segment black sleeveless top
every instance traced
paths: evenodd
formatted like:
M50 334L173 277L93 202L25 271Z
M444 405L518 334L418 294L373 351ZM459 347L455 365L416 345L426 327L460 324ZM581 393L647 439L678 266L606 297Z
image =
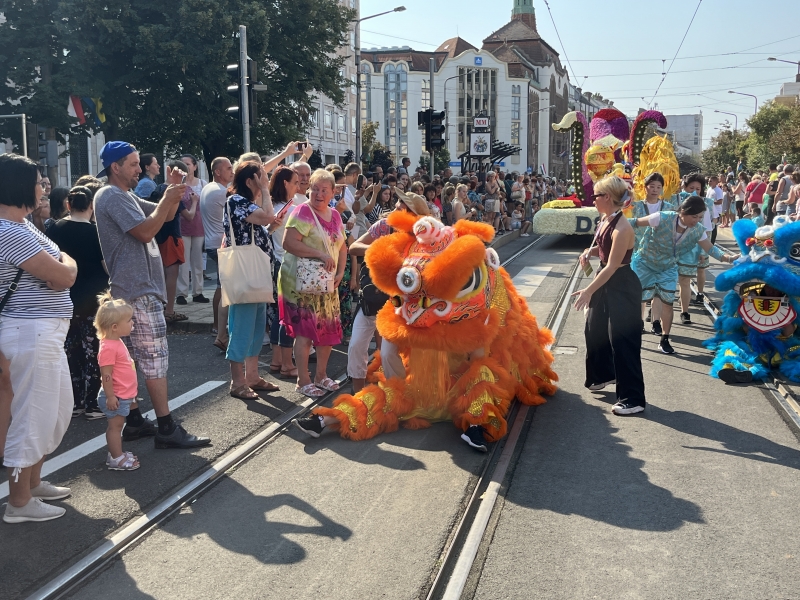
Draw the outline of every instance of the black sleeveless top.
M606 226L599 235L597 239L597 243L601 265L604 266L606 265L610 256L612 245L612 235L617 223L622 216L622 212L619 212ZM631 263L633 249L628 249L621 262L622 265L627 265Z

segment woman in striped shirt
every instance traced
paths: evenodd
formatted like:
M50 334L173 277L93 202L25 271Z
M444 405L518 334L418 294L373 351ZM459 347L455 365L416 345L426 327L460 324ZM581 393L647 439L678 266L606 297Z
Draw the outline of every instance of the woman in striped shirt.
M77 276L77 264L25 218L39 205L43 192L38 166L27 158L11 154L0 155L0 253L0 295L5 296L19 273L19 282L0 315L0 351L10 362L9 373L14 394L10 404L11 421L4 448L4 464L9 470L9 499L3 518L5 522L43 521L58 518L66 512L63 508L44 504L41 500L57 500L70 495L70 489L52 485L40 478L44 457L58 447L71 418L73 399L71 380L64 344L73 309L69 291ZM0 412L8 412L9 406L0 406Z

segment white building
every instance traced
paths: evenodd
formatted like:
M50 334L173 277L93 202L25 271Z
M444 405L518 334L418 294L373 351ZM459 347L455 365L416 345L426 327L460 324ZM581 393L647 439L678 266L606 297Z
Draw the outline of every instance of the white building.
M676 143L690 151L691 155L695 158L699 158L702 151L703 129L703 115L702 112L698 114L678 115L665 115L667 122L666 132L668 132Z
M398 162L407 155L415 167L425 152L424 132L417 127L417 113L433 105L436 111L446 111L446 144L454 171L458 171L461 163L458 157L468 151L474 118L480 115L489 117L492 140L523 148L519 154L508 157L499 165L507 170L524 171L529 165L526 140L528 136L528 79L508 76L508 64L458 38L445 41L435 52L419 52L407 47L362 49L362 123L379 122L379 141L389 148ZM435 59L434 94L430 95L429 58Z
M797 81L793 82L787 82L781 85L780 91L779 95L775 97L775 102L781 104L789 106L795 106L800 104L800 75L797 76Z

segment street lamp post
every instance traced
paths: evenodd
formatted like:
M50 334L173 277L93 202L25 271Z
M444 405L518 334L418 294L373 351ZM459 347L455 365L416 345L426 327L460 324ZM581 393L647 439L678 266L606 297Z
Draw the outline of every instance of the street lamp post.
M360 38L360 23L363 21L395 12L401 12L407 9L403 6L399 6L390 10L353 20L355 24L354 29L355 61L356 73L356 91L357 95L356 102L356 129L355 133L356 137L356 161L361 165L362 144L361 135L361 74L360 67L361 61Z
M738 132L738 117L739 116L734 113L727 112L718 110L713 111L716 113L724 114L732 116L734 116L735 120L735 132Z
M447 82L450 80L461 77L462 74L458 74L444 80L443 87L443 95L445 114L445 118L446 126L445 130L446 142L446 146L449 150L449 104L447 100L446 91ZM477 72L478 69L473 68L467 70L463 75L466 76L467 74ZM433 89L431 85L430 98L430 106L433 106Z
M771 61L783 62L789 64L793 64L797 66L798 68L798 79L800 82L800 61L792 61L781 59L779 59L774 57L770 57L766 60Z
M728 91L729 94L735 94L748 96L754 98L755 102L754 114L756 114L758 110L758 100L757 96L754 95L731 90Z

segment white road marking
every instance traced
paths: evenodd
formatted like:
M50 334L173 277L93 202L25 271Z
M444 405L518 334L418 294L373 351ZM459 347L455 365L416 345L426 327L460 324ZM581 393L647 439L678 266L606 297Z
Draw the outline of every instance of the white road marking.
M44 462L41 474L43 478L62 468L67 466L106 446L106 437L104 433L83 443L76 447ZM175 398L169 402L170 411L174 411L197 398L219 387L228 382L222 381L209 381ZM8 482L3 482L0 486L0 501L8 496L9 490ZM153 410L152 410L147 412L144 416L153 420L157 419Z
M531 298L534 293L549 274L551 267L524 267L512 280L514 286L519 294L525 298Z

